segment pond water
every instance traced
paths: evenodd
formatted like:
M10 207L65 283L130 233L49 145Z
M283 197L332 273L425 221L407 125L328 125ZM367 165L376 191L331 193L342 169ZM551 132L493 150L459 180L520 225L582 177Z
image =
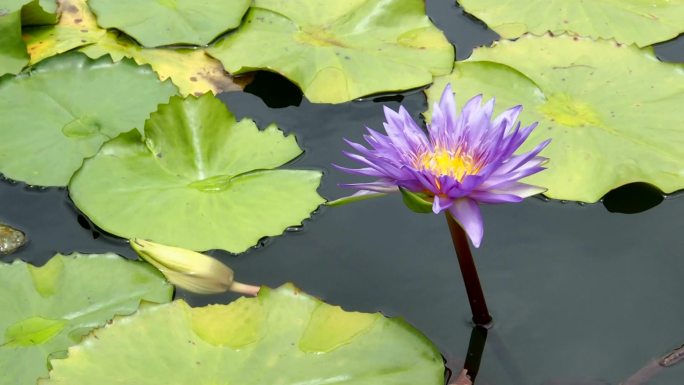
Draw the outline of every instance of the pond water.
M615 192L606 204L583 205L531 198L520 204L484 206L485 236L482 247L473 251L495 324L488 335L477 380L477 384L512 385L620 384L649 362L684 344L684 238L681 224L684 217L684 200L675 194L661 201L651 189L635 186ZM387 315L404 317L438 345L452 370L459 371L471 337L470 312L444 216L414 214L404 207L398 195L335 208L323 207L300 229L294 229L283 236L265 240L262 245L236 257L220 251L210 253L232 266L239 281L274 286L290 281L310 293L351 310L380 311ZM399 100L416 118L427 106L422 90L335 105L310 105L290 83L273 75L259 74L247 93L228 93L219 96L238 117L252 117L261 128L274 121L286 133L294 133L306 152L292 167L326 170L320 193L329 200L351 193L336 186L357 179L330 168L330 163L352 164L342 156L343 137L360 142L363 126L382 128L382 104L397 109ZM134 259L135 255L124 241L98 231L72 206L64 189L31 189L20 183L0 182L0 221L24 230L31 241L18 252L1 260L20 259L41 265L56 252L116 252ZM460 10L451 0L427 1L428 13L456 46L459 60L467 57L474 46L490 43L498 36ZM684 62L684 37L655 48L662 60ZM684 363L664 370L649 384L681 384L684 380ZM180 291L176 295L195 305L231 301L234 295L199 296ZM633 215L610 211L634 212L655 205L650 209Z

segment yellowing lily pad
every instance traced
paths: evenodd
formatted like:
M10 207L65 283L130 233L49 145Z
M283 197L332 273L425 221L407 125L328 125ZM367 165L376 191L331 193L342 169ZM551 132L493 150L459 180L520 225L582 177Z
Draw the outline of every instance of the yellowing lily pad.
M547 170L526 179L529 183L549 188L545 195L558 199L595 202L610 190L632 182L651 183L667 193L684 188L684 65L664 63L657 60L651 50L618 44L613 41L598 41L567 36L526 36L514 42L502 41L489 48L476 49L466 62L458 62L452 75L439 78L427 92L430 104L437 101L446 83L451 82L458 101L462 104L473 95L483 92L487 98L496 97L499 110L520 104L525 108L519 119L526 125L539 120L539 125L520 150L525 151L545 139L553 138L544 155L550 159Z
M116 61L120 60L124 57L132 58L138 64L149 64L162 80L170 79L179 89L179 93L183 95L194 95L198 96L208 92L216 94L220 92L242 90L250 78L236 79L226 72L219 61L207 55L204 49L153 49L141 47L125 36L118 36L114 33L109 32L96 43L80 49L91 58L96 58L108 54Z
M216 305L193 309L181 301L142 309L132 317L116 320L105 328L97 330L81 344L70 349L66 359L52 359L50 378L39 383L43 385L112 385L119 384L154 385L277 384L281 385L326 384L365 385L372 384L395 385L440 385L444 383L444 365L439 352L422 334L401 320L387 319L378 314L347 312L337 307L326 304L289 286L274 289L262 288L257 298L242 298L228 305Z
M200 97L172 98L169 104L163 105L145 122L145 139L136 132L125 134L109 142L74 175L69 187L72 200L94 223L109 232L127 238L141 238L164 244L195 250L222 249L238 253L256 244L262 237L281 234L287 227L299 225L324 201L316 192L322 175L320 171L276 169L299 155L301 151L293 136L284 136L273 124L261 132L249 118L237 121L221 102L210 94Z
M115 63L107 58L94 61L82 54L72 53L48 59L20 75L0 77L0 115L4 118L0 130L0 172L9 178L43 186L65 186L74 172L81 166L83 159L94 155L105 141L123 132L142 127L146 118L159 104L167 101L177 90L168 82L161 83L150 68L138 66L127 60Z
M37 267L18 261L11 264L0 264L0 356L0 369L3 384L35 384L38 377L46 376L48 372L47 360L50 355L63 353L70 346L79 342L83 336L115 316L133 313L141 301L160 303L170 301L173 289L157 271L149 265L126 260L114 254L88 255L75 254L68 256L58 254L42 267Z
M96 15L98 24L106 28L115 28L123 31L134 38L144 46L153 47L176 44L206 45L224 32L238 26L250 4L250 0L216 0L208 1L186 0L89 0L90 7Z
M59 21L56 25L24 29L24 37L30 57L30 63L35 64L49 57L66 52L78 47L96 43L105 36L106 31L98 26L93 15L88 8L85 0L60 0L60 8L61 12Z
M15 74L21 71L29 62L29 57L26 50L26 46L22 39L21 24L39 24L52 23L56 22L56 4L54 0L36 0L32 1L28 0L3 0L0 4L0 76L10 73Z
M220 60L228 71L235 74L262 69L278 72L297 84L311 102L338 103L378 92L405 90L431 83L434 75L445 75L452 69L454 54L453 47L425 15L425 6L423 0L357 0L349 1L301 0L284 1L272 0L256 0L241 27L207 51Z
M29 63L34 64L49 57L80 47L80 51L94 59L109 54L115 62L125 57L130 58L140 65L149 64L162 81L169 79L179 88L179 93L183 95L199 95L208 92L216 93L242 89L249 79L235 79L225 71L219 61L207 55L203 49L161 49L143 48L126 36L115 32L108 32L97 25L94 15L90 11L85 0L61 0L62 15L58 24L54 26L25 29L24 36L31 59Z
M592 0L588 1L566 0L526 0L522 2L518 0L458 0L459 4L469 13L482 20L491 28L505 38L516 38L527 32L539 35L550 31L557 35L566 32L588 37L608 39L613 38L622 43L629 44L635 43L641 47L671 39L684 31L684 0Z

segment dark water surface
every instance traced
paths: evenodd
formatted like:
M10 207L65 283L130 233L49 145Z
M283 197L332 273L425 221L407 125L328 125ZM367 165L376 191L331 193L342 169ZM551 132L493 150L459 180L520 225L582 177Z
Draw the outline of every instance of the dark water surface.
M529 199L523 203L483 207L486 230L482 248L473 250L495 323L487 341L477 383L500 385L620 384L653 359L684 343L684 232L684 198L653 199L652 191L639 186L612 194L609 203L584 205ZM469 309L444 217L415 214L405 209L397 196L335 208L323 208L299 230L265 241L263 246L236 257L220 251L211 253L233 267L239 281L275 286L291 280L306 291L346 308L404 317L434 341L449 360L449 366L457 372L466 352L470 338ZM327 172L319 192L329 200L347 194L335 184L356 179L329 168L331 162L350 164L341 154L344 137L360 142L363 126L382 128L382 103L397 109L399 100L417 117L427 106L421 90L394 97L375 98L338 105L314 105L301 98L287 82L262 73L250 89L252 93L276 92L277 96L261 97L248 93L227 93L219 96L238 117L252 117L261 128L274 121L286 132L295 134L306 153L290 167L323 169ZM113 252L135 257L124 241L97 231L71 204L64 189L31 190L20 184L0 182L0 220L26 231L31 242L15 254L1 259L6 262L16 258L42 265L54 252ZM446 0L427 1L429 15L456 46L459 59L467 58L473 47L494 41L498 36ZM656 52L662 60L684 62L684 37L658 46ZM684 364L664 370L651 384L672 385L684 383ZM199 296L181 292L177 295L195 305L231 301L233 295ZM621 214L610 211L634 211L656 205L638 214Z

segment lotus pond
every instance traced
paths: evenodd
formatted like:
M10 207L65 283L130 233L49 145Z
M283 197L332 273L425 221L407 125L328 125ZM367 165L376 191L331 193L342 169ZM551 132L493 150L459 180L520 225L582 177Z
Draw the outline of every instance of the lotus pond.
M417 0L354 0L346 6L313 0L230 1L230 6L196 9L182 1L117 1L81 0L45 1L0 0L0 174L0 223L24 232L28 242L0 260L0 385L140 384L469 384L457 375L465 365L478 385L670 385L684 382L684 303L682 219L684 215L684 34L684 4L680 1L603 1L576 7L569 1L462 0L460 6L449 0ZM495 114L522 103L521 125L540 122L521 149L527 152L548 138L552 142L542 151L547 169L523 180L547 190L515 204L481 204L485 238L472 251L494 323L489 329L473 328L469 303L444 215L416 214L400 193L333 206L324 204L355 192L338 185L373 181L331 166L359 167L342 152L352 150L344 140L364 144L365 126L383 132L383 105L395 111L403 106L418 124L440 120L433 107L448 83L453 87L459 111L471 96L496 97ZM239 282L265 286L255 300L232 292L201 294L172 285L151 265L141 262L127 239L138 238L203 252L230 266Z

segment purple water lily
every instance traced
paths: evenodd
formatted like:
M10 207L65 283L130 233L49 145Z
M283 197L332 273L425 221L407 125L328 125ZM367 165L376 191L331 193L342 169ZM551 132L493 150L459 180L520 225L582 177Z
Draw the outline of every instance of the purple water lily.
M494 98L482 106L482 95L469 99L458 116L451 86L447 84L439 102L433 106L432 123L427 126L428 137L402 106L397 112L385 107L384 111L386 119L384 126L387 136L367 127L368 135L363 135L371 148L346 140L357 153L343 152L350 158L366 166L358 169L335 166L346 172L380 178L373 182L341 185L359 190L354 196L393 192L401 188L421 195L432 201L432 212L437 213L447 210L465 231L474 245L479 248L483 235L483 223L478 203L520 202L526 197L544 192L544 188L518 182L523 178L543 170L542 164L548 159L537 155L551 140L543 142L527 153L514 154L536 126L536 122L523 128L516 121L523 106L515 106L491 120L494 107Z

